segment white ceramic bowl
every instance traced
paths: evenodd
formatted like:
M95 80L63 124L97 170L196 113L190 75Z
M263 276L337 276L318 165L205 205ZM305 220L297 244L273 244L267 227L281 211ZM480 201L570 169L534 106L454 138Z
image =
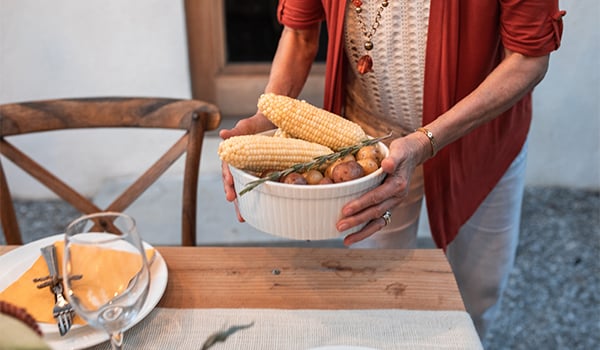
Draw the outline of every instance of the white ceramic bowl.
M240 212L246 222L257 229L276 236L300 240L316 240L331 239L359 231L363 226L357 226L343 232L337 231L335 226L341 215L341 210L344 205L379 185L384 179L386 174L380 169L368 175L358 179L342 183L322 185L294 185L268 181L260 185L240 196L239 192L250 182L259 179L255 176L229 165L238 197L238 204ZM386 157L390 150L382 143L378 144Z

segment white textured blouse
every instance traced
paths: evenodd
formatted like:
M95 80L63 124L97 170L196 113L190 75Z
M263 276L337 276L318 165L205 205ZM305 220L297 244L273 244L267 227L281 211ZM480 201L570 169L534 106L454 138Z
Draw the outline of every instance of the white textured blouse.
M388 0L389 4L381 13L380 24L372 38L373 48L370 52L363 47L366 39L357 17L357 11L349 0L345 18L345 29L344 33L345 47L350 66L347 79L346 92L346 116L362 125L368 124L373 129L365 128L367 132L373 135L389 131L389 124L398 132L409 133L421 125L422 118L425 57L430 5L430 0ZM369 33L372 25L382 0L363 0L361 18ZM373 58L373 71L362 75L357 72L357 60L367 53Z

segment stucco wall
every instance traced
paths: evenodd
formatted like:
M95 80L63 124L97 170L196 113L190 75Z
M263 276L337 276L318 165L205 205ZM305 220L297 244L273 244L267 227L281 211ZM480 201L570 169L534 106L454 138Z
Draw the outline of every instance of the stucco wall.
M51 1L29 0L0 0L0 103L61 97L103 96L152 96L187 98L191 96L187 55L183 1L163 0L61 0ZM94 132L81 133L68 132L60 135L29 136L14 142L40 158L54 171L65 176L68 183L92 196L99 183L107 179L98 175L95 169L111 167L114 176L125 176L141 172L150 164L151 156L168 147L167 140L175 140L176 132L158 132L142 137L142 142L131 144L122 132ZM39 186L27 175L15 168L9 161L4 161L13 196L32 198L52 196L50 192ZM117 153L109 158L101 156L103 149L117 149L124 145L130 148L140 148L149 157L123 158ZM84 176L71 174L83 170ZM88 156L82 158L77 156L85 152Z
M600 2L596 0L560 0L561 8L567 10L567 15L564 19L564 32L561 48L551 55L549 70L545 78L534 91L534 118L530 134L530 151L528 160L527 183L537 185L548 185L569 186L581 188L600 188L600 25L595 18L600 14Z
M57 0L53 1L27 0L0 0L0 103L36 99L101 95L122 96L158 96L182 98L190 97L183 5L183 1L161 0ZM528 185L552 185L600 189L600 85L599 74L600 50L600 28L592 14L600 12L600 2L593 0L561 1L561 8L568 10L562 48L552 55L550 69L545 79L536 89L534 96L534 121L532 125L527 180ZM118 155L110 160L99 156L100 149L120 144L140 148L151 154L163 149L176 135L168 133L156 133L136 144L129 144L122 134L92 132L81 135L30 137L17 143L45 159L51 168L66 176L75 187L86 188L91 195L103 179L96 177L94 167L113 165L114 176L125 176L141 171L151 158L121 159ZM50 195L8 162L4 162L14 194L21 197L36 198ZM86 176L69 177L70 169L85 168ZM69 152L88 154L87 161L74 161Z

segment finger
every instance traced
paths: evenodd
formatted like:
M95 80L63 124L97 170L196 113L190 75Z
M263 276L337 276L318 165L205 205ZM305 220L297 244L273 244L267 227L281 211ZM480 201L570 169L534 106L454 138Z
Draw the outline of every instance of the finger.
M382 160L381 167L383 171L389 174L393 174L403 167L409 169L413 169L423 162L427 158L423 158L422 152L423 152L422 140L420 138L416 139L410 135L393 140L389 147L389 156ZM426 144L429 148L430 144Z
M234 186L234 182L233 177L228 167L227 163L223 162L222 163L222 183L223 183L226 200L230 202L236 199L237 195Z
M345 246L349 246L353 244L361 241L371 236L386 226L385 220L382 218L377 218L379 219L372 220L361 230L357 232L350 234L344 238L343 242Z
M381 185L344 205L341 212L344 217L349 217L374 206L379 206L383 202L389 200L394 200L387 207L381 208L382 212L400 203L406 195L407 182L403 178L394 174L388 176Z
M402 144L403 139L397 139L392 142L390 146L390 154L382 161L381 166L384 171L388 174L381 185L345 205L342 209L342 215L347 217L352 215L391 198L396 197L397 201L394 205L400 202L406 196L410 177L414 168L411 163L405 165L405 153Z
M238 136L248 134L252 134L251 130L245 130L249 128L247 128L243 126L243 122L241 128L240 126L240 122L239 122L231 129L221 129L219 132L219 136L224 140L234 136Z
M354 215L342 218L336 224L336 229L341 232L345 231L353 227L376 220L382 217L386 211L398 205L402 201L394 197L383 201L375 205L369 207L362 211L358 212Z
M239 209L238 201L237 198L233 201L234 203L234 205L238 221L241 222L245 222L245 219L243 218Z
M388 174L393 174L399 163L399 161L390 156L385 158L381 161L381 165L382 171Z
M239 120L236 124L233 129L223 129L219 131L219 135L222 139L226 139L235 136L259 133L268 130L275 128L275 126L265 117L260 112L251 117Z
M390 144L389 148L389 152L388 156L381 161L381 167L384 172L388 174L393 174L398 167L403 161L405 158L405 154L404 149L400 146L401 142L399 140L395 140Z

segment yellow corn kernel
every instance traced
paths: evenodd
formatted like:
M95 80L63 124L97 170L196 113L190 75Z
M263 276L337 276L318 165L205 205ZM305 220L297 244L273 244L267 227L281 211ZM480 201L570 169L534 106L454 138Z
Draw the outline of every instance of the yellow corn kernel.
M293 136L291 136L286 132L279 128L277 128L274 133L273 136L274 137L281 137L286 138L290 138Z
M319 156L332 153L332 150L325 146L318 144L298 139L266 136L267 135L243 135L232 137L223 141L219 144L218 153L221 160L237 168L250 171L261 172L267 170L282 170L290 167L296 164L308 162Z
M258 101L258 108L271 122L284 131L288 133L293 137L324 145L336 151L342 148L354 145L368 138L365 133L359 125L342 117L312 105L305 101L298 100L290 97L271 93L261 95Z

